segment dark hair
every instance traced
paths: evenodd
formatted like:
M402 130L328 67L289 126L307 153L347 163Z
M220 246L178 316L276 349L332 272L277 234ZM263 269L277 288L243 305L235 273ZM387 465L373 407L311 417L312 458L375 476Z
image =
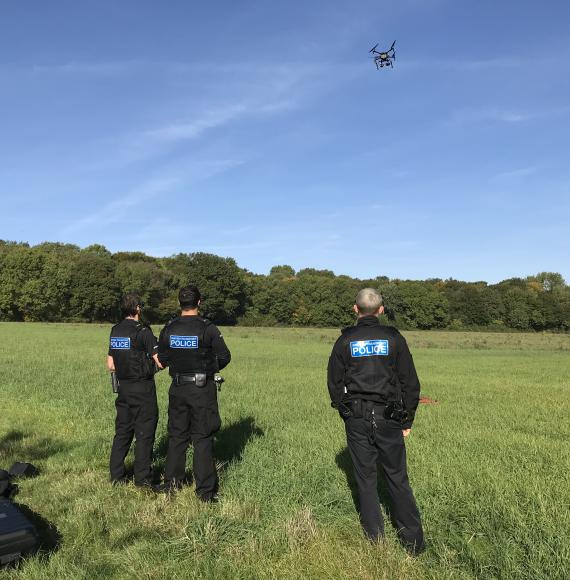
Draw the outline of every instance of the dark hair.
M199 289L194 285L188 285L188 286L181 288L179 292L179 302L182 309L193 309L197 307L200 300L201 296Z
M127 293L123 298L121 304L121 312L123 317L134 316L137 314L137 307L143 307L143 303L139 295L135 293Z

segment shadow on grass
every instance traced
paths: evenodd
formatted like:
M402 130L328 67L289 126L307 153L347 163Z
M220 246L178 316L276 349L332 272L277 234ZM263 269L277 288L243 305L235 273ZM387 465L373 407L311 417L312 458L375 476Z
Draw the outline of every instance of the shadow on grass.
M216 437L214 454L217 460L221 465L222 470L227 468L230 464L241 461L245 448L249 442L256 438L264 436L264 431L256 425L254 417L249 416L231 424L223 428Z
M353 471L353 465L348 448L346 447L336 455L336 465L344 472L352 497L355 508L359 514L360 508L358 496L358 491ZM377 489L378 491L379 501L383 507L385 512L388 516L395 527L398 527L391 516L390 501L381 466L377 463L378 479Z
M0 438L0 460L3 460L11 456L14 460L24 461L42 460L68 449L70 445L48 438L35 439L30 433L27 434L21 431L12 430Z
M224 471L233 463L241 461L243 454L245 448L250 441L264 435L263 430L255 425L255 420L253 416L248 416L224 427L215 435L214 451L214 455L217 465L218 471ZM158 480L160 475L164 470L165 461L168 449L168 434L164 433L157 441L155 445L154 456L154 478ZM192 476L191 471L187 470L186 475L187 481L192 481ZM188 455L190 460L190 452Z
M39 548L40 557L48 557L53 553L58 550L61 544L62 536L58 529L51 523L27 506L16 502L17 507L34 526L38 534L40 543Z

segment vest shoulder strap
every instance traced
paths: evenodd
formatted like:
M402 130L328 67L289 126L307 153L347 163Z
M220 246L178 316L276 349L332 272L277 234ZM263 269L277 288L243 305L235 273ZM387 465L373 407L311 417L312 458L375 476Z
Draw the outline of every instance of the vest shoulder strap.
M180 316L175 315L168 320L164 327L164 329L168 328L172 324L180 319Z

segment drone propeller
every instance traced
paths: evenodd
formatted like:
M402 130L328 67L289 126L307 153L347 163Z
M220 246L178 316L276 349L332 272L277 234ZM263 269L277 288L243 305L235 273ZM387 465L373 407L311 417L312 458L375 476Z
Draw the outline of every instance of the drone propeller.
M379 43L378 43L368 52L373 53L377 47Z
M393 50L394 48L395 42L396 42L395 40L392 44L390 49L388 50Z

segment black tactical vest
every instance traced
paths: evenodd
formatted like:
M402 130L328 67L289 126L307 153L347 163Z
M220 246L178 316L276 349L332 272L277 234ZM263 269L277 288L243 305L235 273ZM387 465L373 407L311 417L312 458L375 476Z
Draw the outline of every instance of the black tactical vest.
M345 382L349 397L373 400L378 402L399 401L401 397L401 388L395 368L397 347L398 333L395 329L379 325L376 318L371 319L362 324L344 329L343 334L344 347L346 350L348 363L345 376Z
M144 349L138 340L138 336L144 325L138 322L127 319L125 319L112 328L110 338L110 353L113 358L118 380L142 380L154 378L154 366L151 357Z
M196 316L180 316L170 321L163 330L170 351L169 356L169 371L171 375L190 373L206 373L211 376L218 370L216 360L211 347L205 345L205 334L211 322L206 319Z

